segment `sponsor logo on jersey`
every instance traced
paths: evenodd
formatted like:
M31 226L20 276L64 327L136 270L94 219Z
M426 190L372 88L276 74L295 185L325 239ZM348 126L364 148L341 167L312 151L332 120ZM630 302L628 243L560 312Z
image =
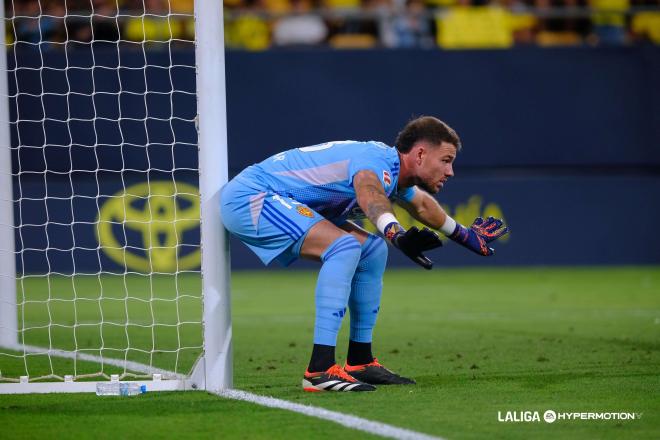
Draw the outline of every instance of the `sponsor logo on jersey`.
M306 217L313 218L314 215L312 211L308 208L304 206L298 206L296 209L299 214L304 216Z
M391 185L392 181L392 179L391 175L388 171L384 170L383 171L383 179L384 183L388 186Z

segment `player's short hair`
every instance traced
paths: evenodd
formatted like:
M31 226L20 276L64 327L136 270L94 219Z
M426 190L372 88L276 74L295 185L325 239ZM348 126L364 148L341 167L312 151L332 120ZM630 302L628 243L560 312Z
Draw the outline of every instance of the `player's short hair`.
M408 153L417 141L424 140L436 145L440 145L443 141L455 146L458 152L462 149L460 139L456 132L444 122L432 116L422 116L411 120L399 133L396 139L395 144L398 151L402 153Z

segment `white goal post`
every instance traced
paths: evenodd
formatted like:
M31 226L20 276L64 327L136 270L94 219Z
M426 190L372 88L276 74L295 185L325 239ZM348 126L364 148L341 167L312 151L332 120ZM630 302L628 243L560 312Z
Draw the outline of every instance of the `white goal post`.
M223 4L217 0L194 0L194 12L173 9L154 11L125 11L113 0L114 9L95 11L92 0L87 11L49 10L27 11L18 0L0 0L0 37L10 36L0 60L0 393L94 392L99 381L135 382L146 385L148 391L199 389L217 392L233 386L229 243L219 215L219 192L228 179ZM69 23L89 24L90 41L72 41L80 37L66 28L66 41L48 40L45 23ZM16 53L19 22L35 25L37 41L26 42L26 65ZM92 25L95 19L117 24L116 39L104 40ZM194 66L192 62L192 42L178 39L173 30L192 24L194 19ZM148 22L169 29L168 40L150 40ZM126 40L119 26L127 21L142 34L142 40ZM88 51L78 65L70 51L72 42ZM110 61L99 58L93 43L102 43ZM102 162L113 154L120 155L117 169ZM69 172L48 162L62 156ZM189 157L197 151L198 170L190 166ZM125 59L124 44L133 49ZM81 166L77 154L88 161ZM144 59L144 66L136 65L135 60ZM158 52L153 65L151 50ZM189 42L190 49L177 54Z
M213 391L230 388L233 384L231 311L229 291L230 287L230 266L228 237L219 218L219 190L228 180L228 170L224 44L223 3L215 0L195 0L196 28L196 43L199 138L200 152L199 156L201 201L202 275L204 306L203 324L204 332L205 389Z

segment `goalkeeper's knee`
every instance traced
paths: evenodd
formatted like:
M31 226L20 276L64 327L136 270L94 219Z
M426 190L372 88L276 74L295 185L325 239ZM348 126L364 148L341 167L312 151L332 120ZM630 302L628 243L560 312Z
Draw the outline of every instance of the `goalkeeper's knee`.
M370 234L362 246L359 264L358 263L357 272L368 272L369 276L376 277L382 277L386 266L388 254L388 247L385 240L376 235Z

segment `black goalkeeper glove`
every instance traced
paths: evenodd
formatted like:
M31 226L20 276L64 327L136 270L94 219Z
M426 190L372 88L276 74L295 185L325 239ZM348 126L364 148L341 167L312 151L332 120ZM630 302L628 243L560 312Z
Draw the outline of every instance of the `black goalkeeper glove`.
M392 223L386 227L386 236L391 242L396 247L417 264L428 270L432 268L433 262L426 256L422 252L434 249L442 246L442 242L436 233L425 227L421 230L414 226L408 230L404 230L398 223Z

